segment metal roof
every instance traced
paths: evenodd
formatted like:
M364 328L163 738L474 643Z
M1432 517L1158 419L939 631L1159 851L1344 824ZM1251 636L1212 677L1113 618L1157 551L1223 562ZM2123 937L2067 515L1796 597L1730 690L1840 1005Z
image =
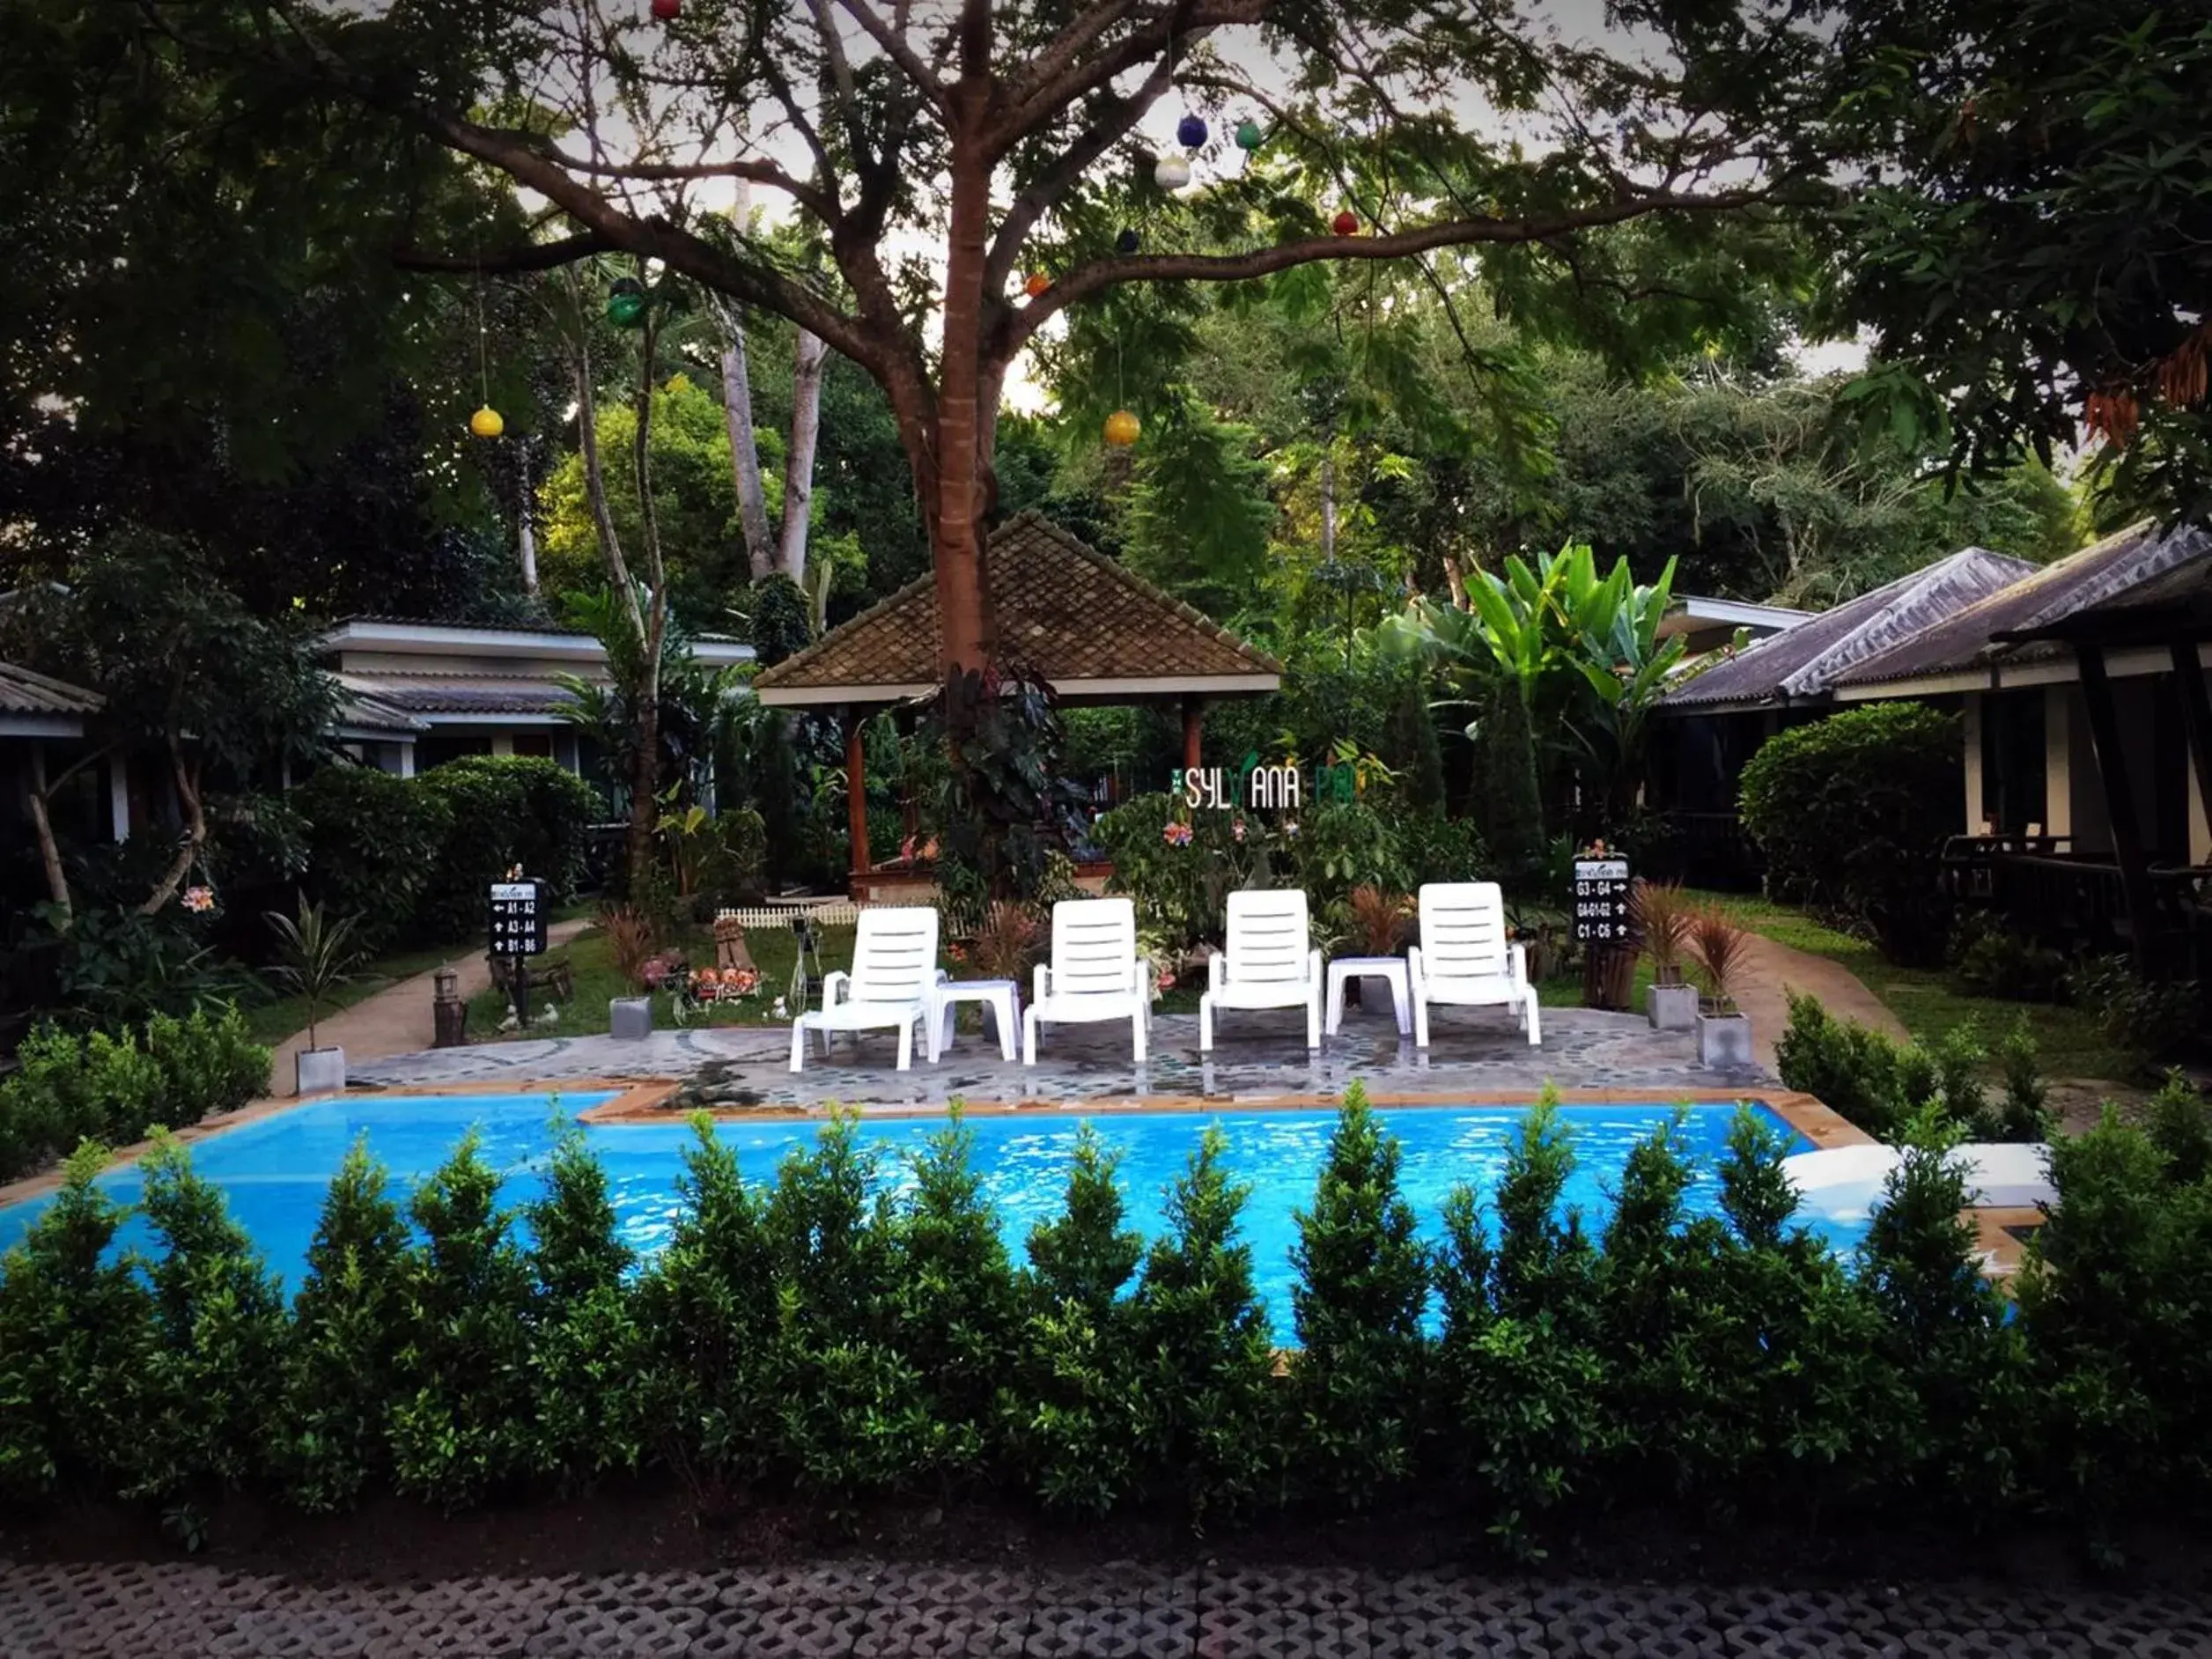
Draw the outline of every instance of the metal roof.
M1141 697L1188 690L1236 694L1271 691L1279 684L1280 663L1143 580L1035 512L1024 512L992 533L985 571L1006 659L1065 694ZM933 578L925 575L754 679L753 689L763 704L800 706L886 702L921 694L940 682L941 645Z
M1664 712L1697 712L1724 706L1755 706L1818 697L1859 664L2036 570L2029 562L1971 547L1765 638L1707 667L1663 697L1658 706Z
M98 712L104 701L99 694L10 663L0 662L0 712L49 716L79 716Z
M1835 681L1838 685L1859 687L1975 671L2002 658L2009 663L2061 654L2065 647L2047 641L2013 645L2004 637L2043 629L2092 606L2125 597L2212 547L2212 534L2192 525L2162 532L2147 520L2117 533L1926 625L1858 663Z
M520 675L420 674L379 670L342 672L335 677L358 704L372 705L402 717L443 713L544 715L557 713L571 704L571 694L558 682L540 676Z
M1655 630L1660 638L1729 627L1746 627L1760 637L1795 627L1818 614L1811 611L1705 596L1685 595L1674 599Z

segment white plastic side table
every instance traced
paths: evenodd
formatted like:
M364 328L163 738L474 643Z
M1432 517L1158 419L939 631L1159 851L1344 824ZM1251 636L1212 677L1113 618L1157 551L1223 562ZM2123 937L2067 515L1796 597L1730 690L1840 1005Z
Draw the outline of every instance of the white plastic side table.
M1351 977L1386 979L1390 988L1398 1032L1403 1036L1412 1031L1407 962L1403 956L1359 956L1336 958L1328 962L1326 970L1326 1035L1338 1035L1342 1022L1345 984Z
M1018 983L1009 979L980 980L940 982L935 989L941 1010L939 1055L950 1046L954 1034L955 1005L964 1002L988 1005L995 1020L1003 1058L1010 1062L1015 1058L1015 1036L1021 1018Z

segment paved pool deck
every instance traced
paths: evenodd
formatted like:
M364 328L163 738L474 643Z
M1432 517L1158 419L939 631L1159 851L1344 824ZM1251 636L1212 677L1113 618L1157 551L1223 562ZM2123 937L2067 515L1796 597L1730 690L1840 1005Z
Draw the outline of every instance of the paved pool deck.
M682 1659L955 1655L1172 1659L1829 1659L2189 1658L2212 1653L2212 1602L2182 1592L2132 1594L2003 1583L1795 1588L1508 1578L1450 1571L1383 1572L1342 1567L1204 1566L1176 1569L1116 1562L1085 1570L959 1567L848 1559L782 1567L551 1577L473 1577L404 1585L313 1584L180 1563L0 1567L0 1654L12 1659L168 1659L181 1655L310 1655L365 1659L437 1655Z
M970 1022L934 1065L918 1056L909 1072L896 1070L891 1033L838 1036L828 1061L811 1043L805 1071L790 1073L788 1028L712 1027L657 1031L638 1042L602 1036L517 1041L389 1056L354 1068L355 1088L396 1090L667 1080L678 1085L674 1105L721 1110L815 1110L832 1102L856 1108L933 1108L956 1098L973 1103L1070 1104L1144 1099L1221 1102L1339 1095L1356 1079L1375 1095L1531 1099L1546 1084L1623 1099L1663 1101L1775 1087L1763 1067L1716 1071L1699 1066L1691 1034L1654 1031L1642 1017L1567 1007L1544 1010L1542 1046L1530 1048L1503 1010L1437 1010L1427 1054L1399 1036L1388 1010L1347 1010L1342 1032L1309 1053L1298 1013L1229 1015L1211 1057L1199 1054L1196 1015L1156 1015L1146 1064L1134 1064L1125 1023L1050 1028L1034 1068L1002 1058L996 1038Z

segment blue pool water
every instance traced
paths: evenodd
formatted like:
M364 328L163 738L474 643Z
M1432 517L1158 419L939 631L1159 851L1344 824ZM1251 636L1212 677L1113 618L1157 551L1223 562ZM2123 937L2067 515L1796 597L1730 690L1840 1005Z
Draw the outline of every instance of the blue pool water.
M225 1190L232 1208L288 1285L297 1288L328 1179L360 1132L403 1189L433 1171L470 1125L479 1129L486 1160L505 1172L504 1200L518 1206L539 1195L559 1114L569 1117L611 1097L604 1093L363 1098L313 1102L212 1137L194 1148L195 1168ZM1259 1286L1279 1334L1290 1335L1294 1209L1309 1205L1335 1113L1310 1110L1102 1114L1089 1120L1122 1155L1119 1172L1132 1225L1150 1237L1162 1228L1162 1198L1209 1120L1224 1128L1231 1172L1252 1189L1242 1216ZM1403 1147L1402 1185L1428 1237L1440 1236L1442 1204L1455 1183L1470 1181L1487 1201L1522 1115L1510 1107L1381 1109L1377 1115ZM1078 1117L1073 1114L973 1117L976 1167L1018 1260L1031 1226L1058 1213ZM666 1243L679 1208L675 1180L691 1130L674 1124L586 1126L588 1142L605 1167L625 1239L647 1255ZM1563 1107L1578 1159L1566 1197L1594 1231L1604 1224L1626 1153L1672 1112L1664 1105ZM727 1122L717 1126L749 1181L769 1183L782 1158L817 1133L813 1124ZM1717 1212L1714 1171L1734 1108L1692 1106L1682 1134L1698 1175L1685 1204L1696 1214ZM905 1156L944 1118L862 1120L861 1139L881 1154L881 1177L896 1190L908 1183ZM0 1209L0 1250L19 1240L47 1199ZM128 1168L102 1177L102 1186L124 1203L140 1196L140 1176ZM1808 1221L1837 1248L1848 1250L1864 1226ZM124 1242L148 1242L142 1221L132 1220Z

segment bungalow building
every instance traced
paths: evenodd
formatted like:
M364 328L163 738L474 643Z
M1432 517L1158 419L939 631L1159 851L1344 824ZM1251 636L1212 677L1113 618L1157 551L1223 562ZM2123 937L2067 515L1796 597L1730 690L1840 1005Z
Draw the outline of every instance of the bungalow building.
M335 737L354 759L405 777L465 755L531 756L549 758L579 775L593 776L597 760L591 743L561 716L569 697L562 676L609 682L604 648L591 633L557 627L504 628L396 618L355 617L338 623L320 642L324 658L347 696ZM754 648L722 636L704 636L693 639L694 656L707 667L720 668L754 660Z
M1912 697L1960 714L1964 783L1951 858L1959 891L2000 905L2043 933L2073 943L2125 942L2148 956L2201 925L2205 869L2212 860L2212 738L2206 735L2206 642L2212 639L2212 533L2193 525L2164 531L2144 522L2042 568L1972 548L1717 663L1669 693L1658 708L1655 803L1685 823L1732 823L1741 767L1773 731L1860 702Z

